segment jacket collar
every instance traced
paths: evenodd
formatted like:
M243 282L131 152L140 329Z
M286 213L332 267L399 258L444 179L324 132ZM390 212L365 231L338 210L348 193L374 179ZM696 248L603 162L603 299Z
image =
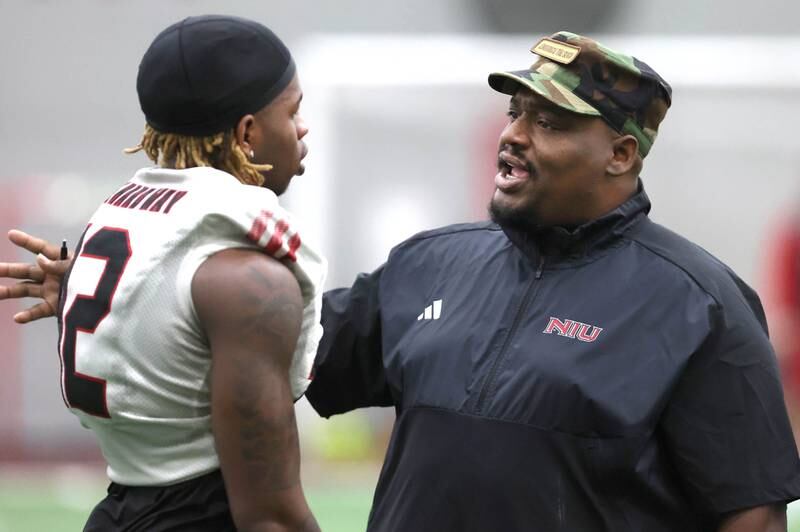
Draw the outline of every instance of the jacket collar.
M594 260L598 254L619 242L622 235L650 212L651 204L640 179L637 192L633 196L613 210L599 218L575 228L568 228L557 226L538 228L529 232L501 225L502 229L511 242L525 255L535 263L540 263L542 259L551 266L556 263L567 265L574 265Z

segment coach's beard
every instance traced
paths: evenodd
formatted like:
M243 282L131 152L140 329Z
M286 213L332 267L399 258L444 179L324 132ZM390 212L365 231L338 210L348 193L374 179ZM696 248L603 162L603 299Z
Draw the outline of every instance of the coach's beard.
M504 206L492 198L488 206L488 212L491 220L501 226L506 228L525 233L534 233L542 229L535 212L519 208Z

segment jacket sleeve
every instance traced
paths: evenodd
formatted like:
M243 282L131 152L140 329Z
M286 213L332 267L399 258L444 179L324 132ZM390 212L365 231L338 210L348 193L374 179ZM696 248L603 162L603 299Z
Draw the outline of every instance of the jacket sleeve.
M318 413L325 417L362 407L377 406L392 406L394 402L387 381L383 362L379 286L383 266L371 274L360 274L351 288L331 290L324 294L322 312L323 335L315 359L312 381L305 396Z
M742 299L724 310L718 305L713 312L712 330L698 351L694 353L671 397L662 419L661 427L681 482L698 510L719 519L724 513L767 504L787 502L800 497L800 462L786 412L776 360L767 335L760 305L754 292L746 305Z

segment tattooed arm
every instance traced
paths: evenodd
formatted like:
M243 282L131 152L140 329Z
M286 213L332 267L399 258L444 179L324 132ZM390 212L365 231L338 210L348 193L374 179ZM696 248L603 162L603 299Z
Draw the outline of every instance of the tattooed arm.
M231 249L212 256L198 269L192 284L192 296L201 323L208 338L212 354L212 427L232 514L238 530L250 532L285 531L320 531L308 507L300 484L298 439L293 400L289 382L289 367L300 330L302 302L299 286L291 272L278 261L255 251Z

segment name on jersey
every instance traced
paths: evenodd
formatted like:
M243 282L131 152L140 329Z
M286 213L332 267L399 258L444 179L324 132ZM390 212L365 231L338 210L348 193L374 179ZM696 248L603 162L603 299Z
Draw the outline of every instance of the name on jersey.
M599 336L603 329L599 327L568 319L562 320L551 316L546 327L542 332L545 334L556 334L560 336L579 340L583 342L594 342Z
M115 193L103 202L117 207L168 214L173 207L187 194L187 191L183 191L167 188L154 188L132 183L128 183Z

